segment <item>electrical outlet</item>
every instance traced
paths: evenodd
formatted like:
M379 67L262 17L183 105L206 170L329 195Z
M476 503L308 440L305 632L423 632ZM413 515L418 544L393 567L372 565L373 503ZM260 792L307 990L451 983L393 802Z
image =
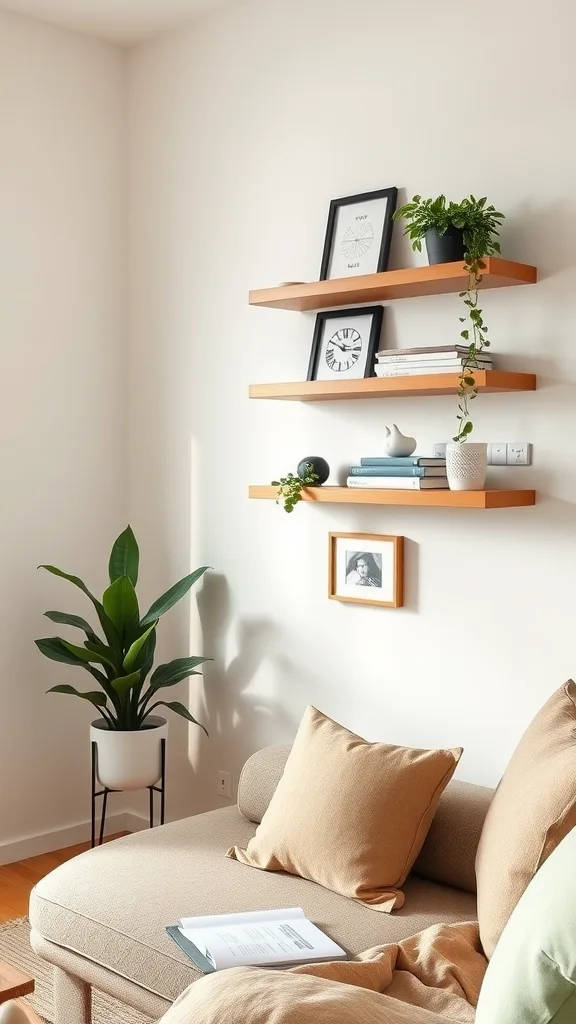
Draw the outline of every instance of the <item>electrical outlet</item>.
M229 772L218 770L217 773L217 791L220 796L226 798L230 798L231 794L231 778Z
M531 465L532 461L532 447L531 443L525 442L507 443L507 465Z
M489 465L507 465L507 442L493 442L488 444L487 461Z

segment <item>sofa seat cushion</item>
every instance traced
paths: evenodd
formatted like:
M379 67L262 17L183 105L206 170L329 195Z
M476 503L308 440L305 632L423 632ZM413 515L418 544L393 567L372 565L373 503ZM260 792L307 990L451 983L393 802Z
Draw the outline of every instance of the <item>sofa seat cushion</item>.
M392 917L376 913L356 902L295 876L256 871L224 856L230 844L246 844L255 833L255 825L242 817L235 806L210 812L126 837L83 854L61 866L38 883L31 896L30 918L33 929L46 939L92 961L158 995L172 1000L201 975L166 934L165 926L187 916L302 906L306 914L352 954L406 937L430 925L475 919L475 897L419 878L409 878L405 887L408 902Z

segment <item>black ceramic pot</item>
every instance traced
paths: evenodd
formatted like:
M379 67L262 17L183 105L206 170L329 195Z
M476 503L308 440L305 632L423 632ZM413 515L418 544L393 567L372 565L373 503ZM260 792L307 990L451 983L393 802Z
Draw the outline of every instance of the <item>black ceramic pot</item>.
M434 229L429 229L426 233L425 239L429 265L452 262L460 262L464 260L464 241L462 231L450 226L442 236Z
M315 456L311 456L303 459L299 462L297 470L297 475L304 478L307 474L307 464L312 465L312 471L317 474L319 479L314 486L318 486L326 482L329 476L330 468L326 460L321 457Z

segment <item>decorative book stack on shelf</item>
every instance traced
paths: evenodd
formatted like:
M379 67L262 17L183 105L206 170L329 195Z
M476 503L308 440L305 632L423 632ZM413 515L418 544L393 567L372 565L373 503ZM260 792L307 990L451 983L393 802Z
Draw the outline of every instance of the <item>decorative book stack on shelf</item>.
M360 459L360 465L351 466L346 486L353 488L371 488L397 490L421 490L448 489L445 458L415 457L368 457Z
M384 350L377 352L375 366L376 377L389 378L452 373L460 373L467 363L468 347L457 345ZM492 370L492 357L483 353L478 355L474 363L469 363L470 368Z

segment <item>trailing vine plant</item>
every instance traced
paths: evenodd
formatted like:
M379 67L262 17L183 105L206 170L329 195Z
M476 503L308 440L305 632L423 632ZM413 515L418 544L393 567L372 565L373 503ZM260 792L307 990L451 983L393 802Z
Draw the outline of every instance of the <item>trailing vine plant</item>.
M443 194L435 199L423 199L419 194L395 212L394 219L404 218L406 222L405 234L410 238L413 249L420 252L427 231L433 229L442 237L451 226L463 232L465 267L468 277L467 287L460 294L466 307L466 315L459 318L462 325L460 336L468 345L468 351L463 363L459 383L458 398L457 433L452 440L463 443L473 431L473 423L470 417L469 404L477 395L478 391L474 371L479 368L478 359L484 350L490 347L490 342L486 336L488 331L479 302L479 289L485 267L484 258L500 253L500 246L497 238L504 215L496 210L493 205L487 206L487 198L476 199L472 194L459 203L448 202Z
M298 502L302 500L302 489L307 486L314 486L320 479L319 475L315 472L311 463L307 462L305 465L306 474L303 476L296 475L290 472L285 477L278 480L272 481L272 486L278 487L278 496L275 502L279 505L282 501L285 512L291 513Z
M466 315L459 318L463 326L459 336L469 345L460 374L458 396L457 432L452 440L463 443L473 431L473 422L470 415L469 404L479 394L474 371L479 368L478 358L484 350L490 347L490 341L486 336L488 331L479 302L479 288L482 281L482 272L485 268L484 258L501 252L497 238L504 215L496 210L493 205L486 206L486 197L478 200L471 194L460 206L465 248L465 270L469 276L466 289L459 293L466 307Z

